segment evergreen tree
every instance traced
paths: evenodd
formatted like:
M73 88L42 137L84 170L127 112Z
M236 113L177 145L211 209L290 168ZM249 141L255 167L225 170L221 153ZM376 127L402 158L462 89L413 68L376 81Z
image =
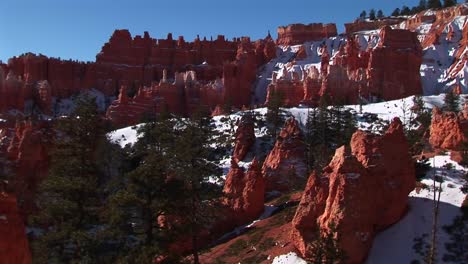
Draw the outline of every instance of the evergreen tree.
M426 139L423 137L426 132L429 128L431 121L431 113L429 109L425 108L424 102L422 96L416 95L413 99L413 105L410 110L411 110L410 117L408 121L408 127L406 127L405 132L408 142L410 146L410 151L412 155L419 155L428 143ZM421 163L416 166L422 165Z
M134 147L134 151L131 155L134 169L127 173L114 192L110 199L109 221L114 231L114 240L121 242L120 252L124 259L130 258L139 263L150 263L156 254L170 255L165 247L175 235L168 232L176 229L164 229L158 225L158 217L175 214L177 206L180 201L180 194L183 185L181 180L175 177L170 177L171 171L172 151L177 133L174 129L177 123L165 115L158 115L155 121L147 123L138 129L139 140ZM130 237L137 241L127 243Z
M328 230L323 230L319 231L317 235L317 239L307 246L310 248L310 258L313 264L327 264L342 263L346 258L345 252L340 248L339 243L339 238L337 235L337 229L335 224L331 223L328 228Z
M48 225L48 230L33 243L33 258L39 263L99 263L100 243L97 231L92 231L100 224L99 212L103 199L100 195L100 187L104 181L100 167L101 160L96 151L101 145L108 143L94 99L86 97L80 99L73 114L69 117L58 120L56 125L57 135L51 157L51 163L48 177L41 183L38 195L38 202L39 214L31 218L33 222L40 226Z
M407 6L403 6L401 10L400 15L405 16L411 15L411 11L409 7Z
M422 11L427 9L428 7L428 5L427 0L420 0L418 5L417 8L418 6L418 11Z
M455 0L444 0L443 7L449 7L453 6L457 4L457 1Z
M396 8L392 13L391 15L395 17L401 16L400 15L400 9L398 8Z
M444 98L444 104L443 109L446 111L456 112L456 113L460 111L459 106L460 98L459 94L458 94L453 91L448 91L450 92L447 92Z
M377 12L377 18L380 19L384 18L384 14L382 10L379 9Z
M272 90L270 93L270 99L267 105L267 110L266 119L268 132L271 137L275 140L277 135L279 131L282 127L284 123L284 114L281 108L283 101L283 95L281 92Z
M439 1L441 0L428 0L428 2L427 7L432 9L433 8L441 8L442 6L441 2Z
M307 119L305 136L306 154L309 172L315 169L319 169L326 165L330 160L336 148L344 144L348 143L356 129L356 120L351 112L341 106L327 107L330 103L330 98L326 94L321 97L318 108L314 108L309 110Z
M371 20L375 20L376 18L376 13L374 9L371 9L369 12L369 19Z
M172 163L175 175L182 177L184 181L184 190L181 194L183 197L184 201L179 208L180 212L181 221L186 227L185 233L190 235L192 239L192 246L193 260L195 264L199 264L198 251L200 250L198 241L200 233L212 220L217 211L213 204L208 202L220 197L222 190L215 184L210 183L210 177L217 178L221 173L216 163L216 155L213 155L212 139L215 133L211 120L207 114L200 111L184 122L182 131L176 140L174 151L174 159Z
M362 20L365 20L367 15L366 11L364 9L360 14L359 18Z

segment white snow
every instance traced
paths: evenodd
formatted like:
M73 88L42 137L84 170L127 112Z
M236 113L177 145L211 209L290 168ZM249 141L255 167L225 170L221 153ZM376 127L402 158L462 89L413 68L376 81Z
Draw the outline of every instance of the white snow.
M123 149L127 145L131 146L136 143L138 139L138 135L137 131L139 127L143 125L144 124L137 124L139 125L124 128L116 130L112 132L111 132L107 135L109 140L113 143L119 144Z
M307 264L307 262L301 258L294 252L290 252L290 253L283 255L278 256L274 258L272 264Z
M418 192L414 191L409 194L409 209L407 214L397 223L380 233L376 235L373 245L366 263L371 264L377 263L381 264L408 263L415 259L419 259L419 256L413 251L414 238L420 237L424 234L430 234L432 223L432 201L433 197L432 182L431 178L434 172L435 174L443 177L439 219L438 220L437 263L443 263L442 258L446 250L444 244L449 241L449 236L442 228L442 226L452 224L453 219L461 213L460 206L465 196L460 189L463 184L461 176L467 170L450 160L449 155L441 155L430 159L430 164L435 167L430 171L422 182L429 187ZM443 168L448 163L452 164L454 168L449 171ZM440 183L436 183L437 188Z

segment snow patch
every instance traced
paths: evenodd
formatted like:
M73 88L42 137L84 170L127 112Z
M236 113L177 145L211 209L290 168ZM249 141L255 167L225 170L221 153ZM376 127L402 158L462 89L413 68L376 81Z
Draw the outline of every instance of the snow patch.
M123 148L127 146L127 145L131 146L135 144L138 140L138 131L137 133L138 128L142 126L144 124L139 124L134 126L122 128L109 133L108 134L107 136L109 140L113 143L118 144Z
M283 255L282 255L275 257L272 263L273 264L307 264L307 262L303 259L298 256L297 253L293 252L290 252L290 253Z

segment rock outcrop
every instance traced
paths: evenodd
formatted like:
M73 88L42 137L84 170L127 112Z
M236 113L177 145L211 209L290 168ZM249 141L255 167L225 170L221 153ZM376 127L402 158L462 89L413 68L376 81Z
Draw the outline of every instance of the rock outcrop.
M430 135L429 142L435 149L457 150L461 147L463 142L466 142L465 132L468 131L468 121L467 116L462 113L457 114L453 112L442 112L439 108L434 108L432 112L432 117L430 129Z
M278 92L284 95L283 106L296 106L300 103L311 104L316 104L322 95L328 94L335 102L349 104L357 103L359 99L371 102L377 100L394 100L417 94L422 94L422 85L419 71L422 61L422 50L417 38L417 34L407 30L393 29L387 26L381 29L378 45L371 49L361 51L358 38L348 37L347 41L340 47L330 63L330 55L325 45L318 54L321 54L321 68L310 67L302 72L293 71L289 73L285 66L280 73L273 73L272 82L268 87L267 102L269 102L272 92ZM287 64L288 69L294 66Z
M337 34L337 29L335 24L329 24L315 23L306 25L302 24L293 24L286 26L282 26L278 27L277 31L278 35L277 44L280 45L295 45L302 44L308 41L315 41L320 40L324 38L336 36Z
M245 157L255 142L255 131L254 133L255 126L254 122L250 116L244 115L239 122L238 127L235 133L235 144L232 156L234 160L238 161L242 161Z
M405 20L402 18L386 18L384 19L371 21L367 21L358 19L351 23L345 23L345 28L346 34L350 35L356 32L363 31L376 30L386 26L388 26L395 25Z
M371 52L367 69L368 85L368 92L376 96L385 100L392 100L406 97L418 94L422 94L422 86L419 72L422 61L422 49L417 37L416 33L405 30L393 29L389 27L384 27L380 33L380 40L377 47Z
M52 133L48 122L42 122L33 124L30 120L16 123L15 132L10 142L6 153L11 163L11 171L15 177L12 181L18 202L18 205L21 210L21 213L27 215L34 211L35 207L35 194L40 182L45 178L48 172L49 164L49 149L50 151Z
M3 263L28 264L32 263L32 261L30 253L28 240L26 236L24 223L23 219L18 211L17 204L15 197L2 192L0 191L0 261Z
M67 98L81 91L92 88L96 89L108 97L118 95L121 87L125 86L130 94L136 94L140 88L151 88L159 92L152 92L151 101L158 101L159 108L167 104L175 109L175 113L189 114L198 104L209 105L212 109L218 104L229 103L238 108L250 104L251 98L250 88L255 79L257 67L269 61L276 56L276 45L271 36L252 42L248 37L236 38L229 42L220 34L216 40L201 40L197 37L193 42L186 42L182 36L174 40L170 33L166 39L152 39L146 31L143 37L138 35L132 38L128 30L116 30L97 56L95 62L84 63L71 60L67 61L29 53L9 59L7 66L2 64L0 76L0 111L15 109L25 111L25 101L31 100L43 113L51 114L52 98ZM190 80L191 86L180 90L180 81L185 78L180 76L179 72L197 77ZM167 80L168 76L175 76L174 80ZM162 81L168 85L161 85ZM140 120L133 120L134 124Z
M291 190L299 184L305 183L306 173L306 163L304 155L305 151L305 147L302 134L298 123L294 118L290 118L286 122L283 128L277 138L275 145L265 160L262 168L262 172L266 181L266 192L277 191L283 192Z
M225 185L223 191L226 197L226 203L230 211L228 222L233 222L232 228L244 224L248 223L258 218L263 213L264 207L265 185L265 181L260 169L258 162L254 159L251 164L247 172L238 166L237 162L233 159L231 162L231 167L226 179Z
M319 175L314 173L310 176L292 224L293 225L291 237L294 244L301 254L307 257L313 249L308 247L308 243L316 239L316 234L321 231L329 230L331 224L335 225L339 244L347 256L346 263L363 263L372 245L373 238L377 232L397 222L405 213L408 203L408 195L414 188L415 180L414 167L408 151L408 146L400 120L394 119L384 136L368 134L362 131L357 131L353 136L350 143L351 149L344 146L336 150L335 155L329 165L323 169L323 174Z

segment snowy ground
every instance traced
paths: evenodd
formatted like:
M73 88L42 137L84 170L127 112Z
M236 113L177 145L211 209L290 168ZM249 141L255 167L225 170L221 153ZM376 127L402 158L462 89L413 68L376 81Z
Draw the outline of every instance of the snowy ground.
M430 159L430 163L433 168L427 173L426 178L421 181L429 187L418 192L414 191L409 194L409 209L407 214L397 223L376 235L373 245L366 263L369 264L383 264L410 263L411 261L420 259L413 249L414 239L420 237L424 234L430 234L432 223L432 205L433 193L431 176L435 173L443 178L440 208L440 215L438 219L438 224L437 263L450 263L442 260L444 254L446 254L445 244L450 240L450 235L441 227L451 224L456 216L461 214L460 206L465 196L460 189L463 185L462 176L467 170L450 160L449 155L441 155ZM307 263L293 252L288 253L288 254L276 257L273 261L274 264L300 264ZM451 163L454 168L450 170L444 169L444 165ZM466 241L460 241L460 243L466 243Z
M446 251L444 246L449 240L449 235L442 228L442 226L452 224L453 218L461 213L460 207L465 196L460 189L464 185L461 176L467 170L450 160L449 154L442 156L436 156L430 159L430 165L435 166L426 176L427 178L421 181L430 187L422 190L418 193L414 191L410 193L409 204L409 210L406 216L396 224L378 234L375 239L366 264L379 264L408 263L415 259L419 259L418 255L413 251L414 238L419 237L426 233L430 235L432 222L432 201L433 197L432 182L431 178L434 172L437 176L442 176L444 180L442 187L439 222L438 225L438 241L437 245L438 253L437 257L439 261L436 263L448 263L441 260ZM455 168L449 171L443 168L448 163L452 164Z
M418 193L414 191L410 194L408 214L399 222L376 236L373 247L367 260L367 264L382 263L407 263L418 257L412 249L414 238L429 232L432 219L431 202L433 195L431 188L423 189ZM444 225L451 224L453 218L460 213L459 208L465 196L460 189L463 184L461 177L465 169L451 161L448 155L434 157L430 161L433 168L422 182L429 186L433 186L430 178L434 172L444 178L443 189L441 196L441 214L439 225L439 249L443 249L445 244L448 240L448 234L440 228ZM403 99L366 105L362 105L362 114L357 114L358 126L372 131L372 124L360 118L365 113L373 113L380 119L389 121L395 117L402 119L407 118L409 110L413 104L413 96ZM128 144L133 145L138 139L136 130L140 125L124 128L109 133L110 140L124 147ZM228 116L218 116L213 119L219 132L231 133L237 129L237 122L241 117L242 111ZM308 108L290 108L285 110L303 125L306 124ZM306 263L293 253L275 258L272 262L277 264ZM442 106L444 94L435 96L424 96L423 99L427 108L438 107ZM228 154L221 162L224 177L229 170L231 158ZM254 130L257 138L265 136L266 132L265 126ZM240 162L239 166L247 170L253 157L248 157L245 162ZM265 115L266 107L253 110L261 116ZM344 106L359 113L359 105ZM454 168L451 172L443 168L448 163L452 163ZM445 251L440 251L439 258L443 255ZM256 144L260 144L258 139Z

